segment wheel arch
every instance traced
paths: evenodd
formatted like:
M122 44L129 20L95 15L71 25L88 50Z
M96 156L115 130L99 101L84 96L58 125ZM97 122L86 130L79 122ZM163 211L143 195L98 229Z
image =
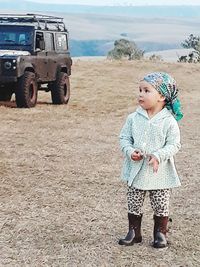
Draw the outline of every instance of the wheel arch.
M28 71L34 73L35 73L35 71L34 67L30 64L26 64L21 70L20 73L19 78L24 75L25 72Z
M62 66L64 67L61 67L60 71L68 74L68 70L67 66Z
M33 67L29 66L25 68L24 71L24 72L28 71L34 73L35 73L35 71Z
M56 76L57 77L59 76L57 75L61 72L62 72L66 73L69 77L70 73L70 69L65 65L60 65L57 67Z

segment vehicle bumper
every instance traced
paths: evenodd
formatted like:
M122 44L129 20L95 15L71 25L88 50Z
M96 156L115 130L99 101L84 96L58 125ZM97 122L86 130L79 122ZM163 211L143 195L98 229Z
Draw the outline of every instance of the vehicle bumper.
M17 77L15 76L8 76L10 77L6 76L0 76L0 85L3 84L11 83L16 82L17 82Z

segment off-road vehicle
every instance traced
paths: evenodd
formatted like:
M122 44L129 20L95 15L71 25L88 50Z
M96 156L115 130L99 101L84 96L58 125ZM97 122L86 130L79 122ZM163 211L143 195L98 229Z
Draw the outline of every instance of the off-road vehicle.
M38 90L50 91L53 104L65 104L68 102L70 95L70 88L69 77L71 73L71 68L72 62L69 51L68 42L68 32L62 18L52 16L33 14L17 15L19 14L0 14L0 101L10 101L13 93L15 94L17 107L23 107L27 108L34 107L37 102Z

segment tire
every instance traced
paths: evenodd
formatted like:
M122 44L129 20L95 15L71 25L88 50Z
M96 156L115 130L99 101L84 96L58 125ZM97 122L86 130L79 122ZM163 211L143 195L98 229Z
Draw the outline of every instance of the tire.
M69 100L70 96L70 85L69 78L67 74L63 72L60 72L56 80L53 84L51 90L52 103L55 104L67 104Z
M17 88L15 92L16 97L16 101L17 107L22 108L30 108L35 106L37 102L37 96L38 88L36 80L35 73L27 71L26 71L22 77L20 79L19 77Z
M11 88L2 88L2 90L0 90L0 101L10 101L12 97L13 92L11 92L13 91L9 89Z

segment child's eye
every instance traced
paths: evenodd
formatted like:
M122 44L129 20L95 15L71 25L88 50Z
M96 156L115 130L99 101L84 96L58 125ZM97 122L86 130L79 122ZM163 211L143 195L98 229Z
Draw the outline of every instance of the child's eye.
M145 89L145 93L148 93L150 91L147 89Z
M143 89L139 88L139 92L142 92L142 90Z

